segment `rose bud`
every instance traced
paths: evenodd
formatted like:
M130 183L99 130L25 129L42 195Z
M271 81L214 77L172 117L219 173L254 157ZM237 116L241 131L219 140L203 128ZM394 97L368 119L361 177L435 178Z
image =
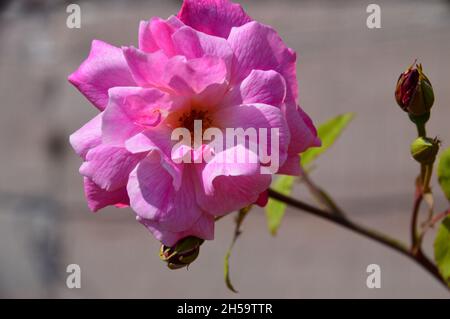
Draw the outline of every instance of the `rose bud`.
M411 145L411 154L414 159L418 162L422 164L432 164L435 160L437 154L439 150L440 141L436 138L433 139L425 137L418 137Z
M404 111L409 113L412 116L423 116L430 112L431 109L434 102L434 95L432 86L428 78L423 72L421 64L413 63L405 72L401 74L398 80L395 95L396 100L399 105Z
M160 259L166 262L168 267L173 270L183 268L188 266L195 261L199 254L200 247L204 241L204 240L193 236L189 236L177 242L174 247L169 247L162 244L160 250Z

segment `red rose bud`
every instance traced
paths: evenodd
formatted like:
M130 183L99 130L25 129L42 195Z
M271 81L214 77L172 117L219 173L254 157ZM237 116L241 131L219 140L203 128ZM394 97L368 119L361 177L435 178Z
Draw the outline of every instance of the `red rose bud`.
M401 74L398 80L395 95L396 101L403 110L413 116L423 116L429 113L434 102L434 94L432 86L429 80L423 72L421 64L413 63L405 72Z
M167 263L168 268L173 270L183 268L188 266L195 261L199 254L200 246L203 244L204 240L196 237L191 236L180 240L172 247L161 245L160 252L160 259Z

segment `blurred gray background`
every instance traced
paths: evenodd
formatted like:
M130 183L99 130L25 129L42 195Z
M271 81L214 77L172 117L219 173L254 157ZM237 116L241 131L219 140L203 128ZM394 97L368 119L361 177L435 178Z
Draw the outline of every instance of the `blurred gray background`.
M348 298L449 297L448 292L421 268L397 253L339 227L298 211L289 210L277 237L273 238L267 232L263 209L254 209L246 221L243 234L234 250L231 261L232 281L240 291L238 295L228 292L223 282L223 258L232 236L234 218L230 215L216 224L216 240L203 244L199 258L188 270L170 271L158 260L158 242L137 222L129 209L105 209L97 214L88 213L82 189L82 177L77 173L81 161L70 148L67 137L97 112L65 79L87 57L92 39L101 39L118 46L136 44L139 21L154 16L167 17L178 12L180 1L79 1L82 13L82 29L67 29L66 24L68 0L1 1L0 29L0 297L108 298L112 297L159 298L257 298ZM416 58L420 59L435 88L436 102L429 128L430 135L439 135L445 148L450 145L450 32L450 7L448 1L376 1L382 8L382 29L369 30L366 25L368 1L256 1L240 1L253 18L275 27L290 47L298 52L298 73L301 103L317 124L342 112L355 112L357 117L337 145L318 161L312 178L325 187L355 219L405 240L409 239L409 217L412 205L413 183L418 167L409 156L409 145L416 131L394 102L393 93L398 75ZM366 266L372 263L381 265L382 288L370 290L366 286ZM66 266L73 263L80 264L82 273L81 289L66 288ZM437 208L443 209L448 205L436 186ZM307 191L298 186L294 195L308 201ZM433 231L425 243L427 252L432 253Z

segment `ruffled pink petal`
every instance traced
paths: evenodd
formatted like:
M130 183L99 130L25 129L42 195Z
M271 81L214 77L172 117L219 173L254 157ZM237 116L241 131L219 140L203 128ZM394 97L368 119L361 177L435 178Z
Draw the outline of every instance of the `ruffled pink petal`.
M274 70L281 74L286 82L286 93L285 102L282 106L283 113L287 121L291 135L291 144L289 147L289 155L296 155L309 147L320 145L320 141L317 138L313 125L305 113L298 108L296 103L297 97L297 91L296 70L295 66L296 56L295 52L288 48L286 46L276 32L276 31L269 27L256 22L251 22L241 27L233 29L228 40L235 53L236 61L232 75L232 81L239 81L245 77L254 69L267 70Z
M221 88L222 90L226 89L229 73L226 64L222 58L204 55L203 57L188 60L183 56L175 56L169 59L162 51L157 51L153 53L146 53L130 46L129 48L123 48L126 59L134 78L139 85L143 87L156 87L170 92L171 94L183 96L190 96L201 93L207 89L213 87Z
M104 112L102 129L103 137L103 142L111 145L122 146L127 139L144 130L159 125L162 120L164 114L174 105L174 101L165 93L156 89L149 88L129 87L119 87L109 90L110 101Z
M207 240L214 240L214 217L207 214L203 214L195 223L190 229L180 232L172 232L165 230L161 229L160 225L156 222L138 217L137 216L137 220L145 226L155 237L158 240L167 246L171 246L175 245L178 241L189 236L193 236Z
M286 86L284 78L277 72L272 70L267 71L257 70L253 70L243 81L240 85L240 87L236 87L227 94L224 104L229 105L233 105L257 103L261 103L280 107L284 101L286 94Z
M179 19L173 16L166 20L157 17L153 18L149 21L141 21L139 29L139 48L144 51L150 53L160 50L162 50L166 55L170 57L176 54L176 51L171 37L174 32L179 28L184 25Z
M172 177L174 189L179 190L181 186L182 178L182 171L183 165L174 163L172 159L172 147L174 143L171 139L172 128L162 125L153 129L149 129L138 134L126 141L125 145L128 151L132 153L138 153L154 151L158 152L161 158L161 162L160 164Z
M241 145L238 145L218 154L208 163L203 167L198 165L200 177L200 183L197 187L197 200L201 207L207 212L215 216L219 216L224 215L254 203L257 201L261 193L269 187L271 182L271 175L267 174L261 174L261 167L258 160L258 155L247 149ZM237 160L238 156L242 156L247 159L244 163Z
M125 187L120 188L114 191L107 191L99 187L92 181L86 177L84 179L84 189L89 209L94 212L95 212L107 206L114 205L117 207L125 207L129 206L129 199Z
M278 154L278 164L281 166L286 159L290 138L290 133L285 119L280 109L274 106L263 104L249 104L223 108L217 111L214 115L217 121L219 127L228 128L241 128L244 130L255 130L258 137L258 144L266 147L266 151L268 155L272 155L271 149L272 147L272 142L271 135L272 129L278 129L278 140L279 147L273 151ZM265 138L267 141L267 146L265 143L261 143L261 138ZM264 131L259 129L267 129Z
M134 169L137 164L146 154L132 154L125 149L126 148L101 144L87 153L86 160L80 168L80 174L89 178L101 188L109 191L113 191L126 186L130 172Z
M190 229L202 213L196 202L195 197L194 189L190 175L188 170L184 170L182 184L179 190L175 191L170 173L161 165L161 156L156 152L151 152L145 159L140 162L130 175L127 189L130 199L130 205L139 217L157 222L160 228L172 232L180 232Z
M159 18L154 18L149 21L141 21L139 28L139 49L146 52L151 53L163 49L163 52L165 47L169 47L169 50L174 48L170 38L171 36L176 30L185 25L176 17L171 15L167 20L163 20Z
M97 146L101 143L101 131L102 119L103 113L100 113L81 128L72 134L69 139L71 144L77 155L85 159L87 152L91 149Z
M253 70L247 78L241 83L241 92L243 100L243 104L260 103L276 106L280 106L283 102L286 95L286 85L282 76L278 73L272 70L267 71Z
M162 125L156 128L146 130L134 136L126 141L125 146L130 153L137 153L146 152L154 150L159 150L164 157L170 158L172 144L171 137L172 130L169 126Z
M130 73L126 62L120 49L98 40L93 40L90 53L88 57L75 72L68 77L68 80L99 109L103 110L106 106L108 102L108 90L113 87L120 86L134 86L135 82Z
M267 190L263 192L259 195L259 196L255 204L261 207L265 207L267 205L269 198L269 194Z
M160 225L163 229L175 232L190 230L203 212L196 201L194 184L192 179L195 177L191 169L184 168L182 183L180 189L174 193L174 197L170 207L167 213L159 216L158 221Z
M133 78L140 87L164 87L164 83L162 83L162 78L165 72L165 68L169 59L165 53L161 50L151 53L147 53L131 46L122 48L124 56L131 72Z
M316 128L313 123L312 119L309 117L307 113L303 111L300 107L298 107L298 111L301 117L309 130L310 131L313 138L312 146L320 147L321 145L321 141L319 137L318 138L318 133Z
M233 27L238 27L252 20L244 11L240 5L227 0L184 0L183 5L178 15L181 21L199 31L212 35L227 38L230 32Z
M290 128L291 136L291 142L288 151L288 157L278 173L286 175L296 176L300 175L301 169L299 154L311 147L320 147L321 142L317 135L317 131L308 115L298 107L294 105L284 105L282 108Z
M288 101L295 101L297 96L296 61L296 56L295 52L287 47L274 29L268 26L255 22L251 22L238 28L234 28L231 32L228 41L234 52L236 59L233 65L232 78L232 83L238 83L247 77L252 70L273 70L278 72L284 77L287 86L286 97Z
M224 61L228 68L230 68L233 56L233 52L230 46L226 40L222 38L210 35L197 31L190 27L184 26L177 30L172 36L177 53L184 56L188 59L200 58L206 55L217 57L221 58Z
M168 209L174 193L171 177L169 173L160 165L160 157L156 154L151 153L131 172L128 183L127 189L130 199L130 205L136 214L142 218L149 219L157 221L160 215L164 214Z
M190 96L204 92L207 89L213 87L217 90L226 89L227 83L228 71L225 62L220 58L209 56L205 56L200 58L188 60L185 57L177 56L168 61L166 69L165 67L164 82L178 95Z
M291 141L289 147L288 153L291 155L296 155L304 151L310 147L317 147L321 145L321 142L317 135L317 132L311 120L305 112L298 107L293 105L284 105L282 109L289 126L291 134Z
M143 51L148 53L152 53L157 51L161 49L160 48L154 39L153 36L151 28L152 21L148 21L141 21L139 27L139 37L138 41L139 45L138 44L139 49Z
M283 165L282 165L277 173L278 174L294 176L296 176L300 175L301 170L300 169L300 156L297 154L292 154L294 155L289 155Z

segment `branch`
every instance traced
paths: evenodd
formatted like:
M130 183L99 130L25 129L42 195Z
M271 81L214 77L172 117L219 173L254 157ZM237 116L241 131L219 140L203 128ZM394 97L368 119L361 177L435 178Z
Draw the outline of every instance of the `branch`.
M310 178L308 172L304 172L301 176L302 181L304 181L307 186L312 194L316 199L320 205L321 204L331 211L330 213L337 215L345 219L345 215L343 211L333 200L325 191L314 183Z
M413 254L417 253L420 249L421 240L421 236L418 234L417 227L417 222L421 204L423 199L423 194L419 184L416 188L415 199L414 203L412 216L411 221L411 234L412 252Z
M423 232L424 232L430 228L434 227L437 223L444 219L445 217L450 216L450 209L447 210L436 215L430 220L429 221L424 223L423 228L424 228Z
M358 224L341 215L329 214L328 212L315 207L308 204L284 195L269 188L269 196L276 200L286 203L288 205L316 216L330 221L355 232L363 236L371 239L396 251L408 257L418 263L438 280L443 285L448 289L447 284L440 274L437 268L420 250L415 254L405 245L401 242L397 240L379 232Z

